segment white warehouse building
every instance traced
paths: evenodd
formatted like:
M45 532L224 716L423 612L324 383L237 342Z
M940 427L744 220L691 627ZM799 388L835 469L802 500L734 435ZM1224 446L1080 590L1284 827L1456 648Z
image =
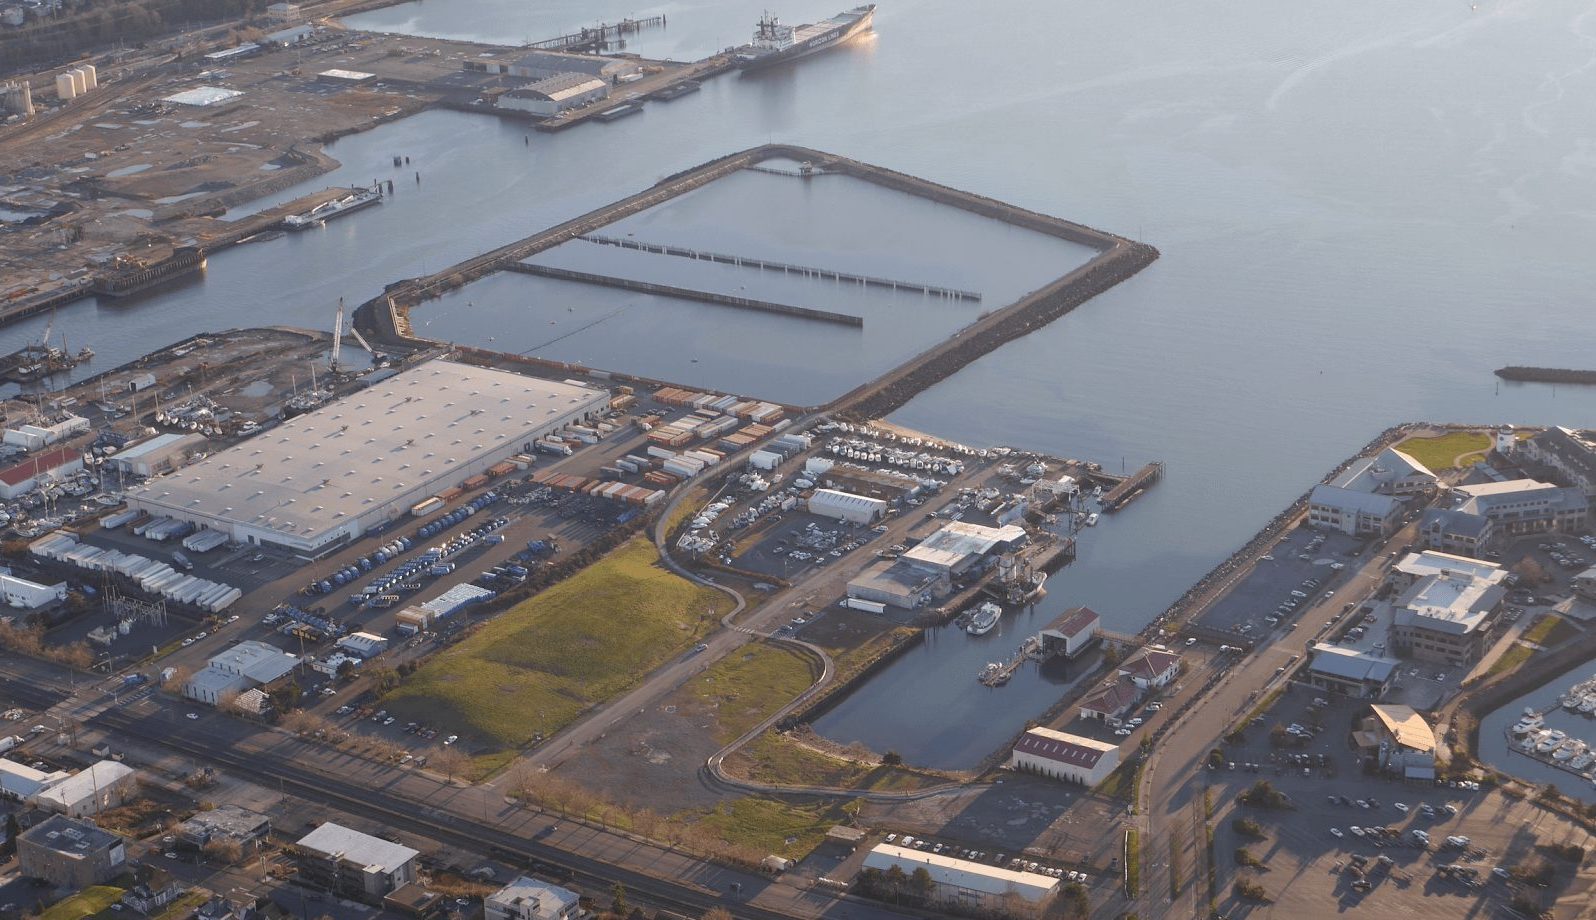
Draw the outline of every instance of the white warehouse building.
M922 868L930 875L933 886L931 899L936 902L956 905L969 909L1010 911L1019 906L1012 899L1017 899L1037 914L1041 913L1059 891L1060 880L1038 873L1009 869L960 858L883 843L874 847L865 857L864 868L886 873L895 867L907 876Z
M319 556L408 511L414 504L482 472L569 424L580 422L608 408L607 391L436 359L413 367L313 412L295 418L194 465L128 493L129 506L219 531L235 542L278 546L306 555Z
M1089 787L1099 785L1119 764L1119 749L1117 745L1037 726L1026 731L1014 746L1009 764L1012 769L1080 783Z
M806 503L811 513L856 524L872 524L886 514L888 505L885 500L829 489L816 489Z
M521 88L509 91L499 97L498 107L527 112L536 116L551 117L607 97L609 92L608 84L600 78L582 73L561 73Z

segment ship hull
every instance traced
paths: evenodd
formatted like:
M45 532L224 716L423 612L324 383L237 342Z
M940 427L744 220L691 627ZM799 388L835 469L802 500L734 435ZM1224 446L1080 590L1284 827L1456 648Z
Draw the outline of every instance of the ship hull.
M744 72L758 71L790 62L820 52L848 41L857 36L872 29L874 10L873 8L851 24L842 25L788 48L745 59L739 64Z

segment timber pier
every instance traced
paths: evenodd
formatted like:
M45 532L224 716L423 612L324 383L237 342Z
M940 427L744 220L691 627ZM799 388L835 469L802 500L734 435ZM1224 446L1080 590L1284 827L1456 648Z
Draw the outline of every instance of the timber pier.
M1103 511L1112 512L1119 510L1161 478L1164 471L1164 464L1160 461L1155 461L1148 464L1115 486L1098 500Z
M666 27L666 16L662 14L638 19L627 18L615 24L603 23L593 27L585 27L576 32L530 43L527 47L538 50L597 53L608 50L611 44L624 41L625 36L641 32L644 28Z

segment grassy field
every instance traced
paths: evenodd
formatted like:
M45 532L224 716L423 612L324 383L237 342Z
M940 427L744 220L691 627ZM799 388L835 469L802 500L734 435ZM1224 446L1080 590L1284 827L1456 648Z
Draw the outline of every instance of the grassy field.
M472 753L488 756L483 766L499 766L508 760L501 752L529 745L535 733L552 734L593 705L615 696L712 629L732 603L726 595L680 578L660 566L654 545L639 536L588 568L500 615L461 643L436 655L382 702L398 717L426 722L468 739Z
M799 695L813 683L817 675L809 659L789 647L762 643L750 643L694 678L682 689L693 704L716 719L716 737L723 744L730 743Z
M1483 454L1491 445L1491 438L1488 434L1473 432L1453 432L1440 436L1424 438L1410 438L1396 445L1396 449L1408 454L1432 470L1451 468L1458 457L1463 454L1480 453L1479 459L1483 459Z
M861 763L825 754L791 740L773 731L767 731L744 746L728 759L725 765L729 773L753 781L788 785L883 791L903 791L923 788L947 782L946 778L916 772L905 768Z
M1487 674L1491 676L1508 672L1517 668L1529 659L1533 651L1530 647L1524 645L1520 642L1515 642L1487 669Z
M195 910L209 900L212 896L211 892L202 888L195 888L184 893L157 914L152 920L184 920L192 915Z
M1548 614L1540 618L1523 633L1522 639L1544 647L1554 647L1580 634L1580 629L1565 619L1559 616Z
M698 819L698 823L710 830L729 845L746 849L751 852L802 859L820 843L828 829L834 825L847 822L849 816L839 806L827 803L793 803L754 796L743 796L725 803Z
M123 888L108 886L93 886L60 901L46 909L41 915L41 920L80 920L109 909L111 905L117 903L125 892Z

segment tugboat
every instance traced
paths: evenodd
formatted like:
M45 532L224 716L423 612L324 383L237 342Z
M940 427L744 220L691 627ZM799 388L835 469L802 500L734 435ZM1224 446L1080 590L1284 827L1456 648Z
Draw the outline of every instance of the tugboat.
M970 618L965 628L968 634L974 636L984 635L992 631L998 623L1003 613L1002 607L995 603L988 601L981 604Z

